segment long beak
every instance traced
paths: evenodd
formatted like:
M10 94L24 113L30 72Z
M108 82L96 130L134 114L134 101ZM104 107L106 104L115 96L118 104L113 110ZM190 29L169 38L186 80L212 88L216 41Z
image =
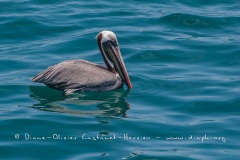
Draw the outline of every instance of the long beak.
M128 88L132 88L132 85L126 68L119 48L118 45L114 44L110 41L106 41L108 42L103 42L102 45L104 51L107 57L106 58L110 60L113 64L116 71L119 75L120 77L123 81L128 87Z

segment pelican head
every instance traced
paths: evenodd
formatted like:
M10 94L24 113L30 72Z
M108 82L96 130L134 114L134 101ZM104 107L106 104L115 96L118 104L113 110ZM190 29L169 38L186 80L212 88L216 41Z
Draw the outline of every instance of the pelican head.
M118 74L123 81L128 87L128 88L132 88L132 85L127 71L125 65L120 51L119 46L116 35L113 32L109 31L103 31L99 33L96 38L97 38L98 46L103 58L106 65L109 71L113 72Z

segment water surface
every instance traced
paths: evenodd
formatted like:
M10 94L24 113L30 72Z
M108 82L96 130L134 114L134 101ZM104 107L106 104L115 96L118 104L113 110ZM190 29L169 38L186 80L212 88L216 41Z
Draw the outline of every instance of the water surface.
M239 45L240 39L240 2L236 0L225 1L221 0L209 1L200 0L184 1L175 0L165 1L115 1L77 1L73 0L48 2L40 0L15 0L11 1L0 0L0 95L0 129L0 159L107 159L183 159L191 160L208 159L237 160L239 156L240 142L240 131L239 127L240 101L240 49ZM31 82L31 77L50 66L67 59L84 59L95 63L104 64L98 49L95 37L99 32L106 29L115 32L118 38L122 54L134 88L130 91L125 87L119 90L101 93L78 93L66 97L59 91L53 90L41 84Z

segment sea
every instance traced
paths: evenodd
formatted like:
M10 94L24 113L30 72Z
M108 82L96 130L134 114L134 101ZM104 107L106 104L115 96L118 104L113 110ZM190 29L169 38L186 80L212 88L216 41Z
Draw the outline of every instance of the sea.
M82 160L116 160L120 159L139 160L240 160L240 28L240 0L120 0L56 0L52 1L38 0L0 0L0 159L7 160L45 159ZM103 92L77 92L68 96L64 95L62 91L51 89L43 84L31 82L31 78L47 68L65 60L78 59L84 59L98 64L105 65L97 46L96 35L103 30L113 31L117 36L121 52L133 86L131 90L125 86L118 90Z

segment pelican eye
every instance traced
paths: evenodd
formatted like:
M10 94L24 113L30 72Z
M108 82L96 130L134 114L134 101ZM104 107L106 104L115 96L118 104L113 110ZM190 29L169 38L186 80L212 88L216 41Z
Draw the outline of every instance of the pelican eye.
M116 41L117 40L109 40L109 44L110 42L112 46L113 45L115 47L119 46L118 45Z

